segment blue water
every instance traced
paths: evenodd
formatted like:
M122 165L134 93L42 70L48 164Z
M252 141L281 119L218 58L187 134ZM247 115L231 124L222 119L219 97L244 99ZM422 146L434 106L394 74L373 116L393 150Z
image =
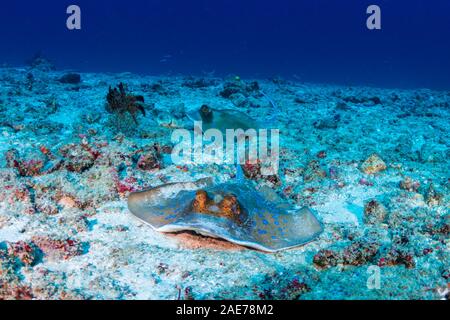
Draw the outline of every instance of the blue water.
M201 1L171 0L131 0L125 1L103 0L50 0L36 1L22 0L8 1L4 0L0 6L0 64L20 65L37 51L42 51L55 62L58 68L70 68L82 71L128 71L146 74L200 74L213 72L217 75L237 74L243 77L270 77L279 76L290 79L326 83L373 85L385 87L421 87L450 89L450 0L425 1L363 0L281 0L277 1L259 0L205 0ZM66 9L69 4L78 4L82 10L82 31L68 31L65 26ZM366 7L371 4L378 4L382 10L382 31L369 31L366 27Z

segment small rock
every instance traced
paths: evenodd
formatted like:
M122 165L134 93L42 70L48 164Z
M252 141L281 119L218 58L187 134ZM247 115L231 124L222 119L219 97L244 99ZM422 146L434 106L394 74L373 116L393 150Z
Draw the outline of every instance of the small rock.
M77 234L81 232L85 232L89 230L89 223L87 219L84 215L80 214L77 214L76 211L75 211L68 209L72 212L66 213L65 217L61 217L58 221L59 224L62 225L69 230L69 234L73 235Z
M435 190L433 184L430 184L429 188L426 195L426 203L430 206L434 206L439 205L442 201L443 196Z
M85 144L77 144L71 143L60 148L59 153L65 158L64 162L66 169L70 171L79 173L84 171L92 167L94 163L98 156L98 152L92 149L89 145Z
M349 265L358 266L366 264L372 262L377 255L380 247L379 243L370 241L361 240L357 240L343 250L343 260L345 265Z
M365 205L364 210L364 222L368 224L373 224L382 223L385 219L387 214L387 210L386 209L382 204L375 200L371 200Z
M342 263L342 258L340 253L335 251L326 249L322 249L315 255L313 259L313 263L320 268L324 268L337 266L341 261Z
M391 266L404 265L406 268L411 269L415 267L415 263L414 259L413 254L403 249L392 248L385 256L381 258L379 262L379 266Z
M417 192L420 186L420 183L411 179L410 177L405 177L400 183L400 188L404 190L406 190L410 192Z
M376 154L372 154L368 159L364 161L365 162L361 165L361 169L364 173L369 174L373 174L386 170L387 167L384 161Z
M245 164L241 165L241 167L245 177L249 179L256 180L264 180L270 182L274 185L278 185L281 183L280 178L276 175L266 175L262 174L262 170L263 166L262 161L258 159L255 164L247 160Z
M45 256L52 260L66 260L75 256L81 255L83 252L82 245L79 241L70 239L53 239L48 237L40 236L32 236L32 242L43 252Z
M149 171L157 169L161 169L162 167L160 156L157 152L152 151L145 154L140 157L137 163L137 167L142 170L147 171Z
M305 182L309 182L320 179L321 179L327 176L326 171L322 169L318 161L317 160L313 160L308 163L308 164L305 171L304 172L304 180Z
M64 207L67 208L73 208L77 207L77 204L73 198L69 196L63 196L58 202L59 205Z

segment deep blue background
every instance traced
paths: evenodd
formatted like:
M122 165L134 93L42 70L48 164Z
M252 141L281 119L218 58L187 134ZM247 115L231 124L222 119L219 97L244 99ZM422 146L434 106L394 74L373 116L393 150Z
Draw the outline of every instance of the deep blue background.
M145 74L198 74L215 71L217 75L238 74L243 77L295 77L305 81L376 85L386 87L424 87L450 89L450 0L370 0L201 0L128 0L124 1L104 0L43 0L39 1L3 0L0 6L0 63L20 65L37 51L41 50L55 62L59 68L71 68L83 71L130 71ZM381 5L382 12L382 31L370 31L365 28L366 9L369 4ZM82 31L68 31L65 26L67 7L71 4L78 4L82 10ZM167 54L171 57L162 62Z

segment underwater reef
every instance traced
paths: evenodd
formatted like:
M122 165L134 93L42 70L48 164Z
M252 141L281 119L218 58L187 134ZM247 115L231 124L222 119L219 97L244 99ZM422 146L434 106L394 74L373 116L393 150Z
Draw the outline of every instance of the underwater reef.
M131 74L78 73L59 71L39 55L27 68L0 68L0 299L447 299L450 279L450 91L408 90L311 84L272 79L215 78L183 76L142 76ZM263 176L259 164L242 165L245 180L257 190L268 187L291 206L311 208L323 226L323 232L314 240L297 248L273 253L267 253L188 232L172 234L159 233L132 216L127 207L128 194L174 182L191 182L210 177L218 184L235 181L236 165L173 165L170 158L173 145L169 137L175 128L192 128L191 115L203 106L216 110L231 110L259 122L280 129L280 168L277 175ZM379 286L368 285L374 270L379 274Z

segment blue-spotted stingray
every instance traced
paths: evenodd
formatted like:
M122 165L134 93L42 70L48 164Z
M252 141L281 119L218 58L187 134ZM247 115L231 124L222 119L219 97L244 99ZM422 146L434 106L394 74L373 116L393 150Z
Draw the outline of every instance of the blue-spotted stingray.
M239 245L267 252L274 252L299 246L311 241L320 235L323 230L322 225L309 208L295 209L281 199L275 192L268 188L256 191L251 184L241 179L235 182L229 182L214 185L211 179L207 178L192 182L169 183L144 191L131 193L128 199L128 207L132 214L159 232L169 232L192 231L201 235L223 239Z
M232 130L241 129L245 130L249 129L253 129L257 130L261 126L259 123L240 111L228 109L224 110L213 109L206 105L204 105L199 109L191 112L187 114L190 119L194 121L202 121L202 127L204 130L213 129L217 129L224 132L228 129L234 129Z

